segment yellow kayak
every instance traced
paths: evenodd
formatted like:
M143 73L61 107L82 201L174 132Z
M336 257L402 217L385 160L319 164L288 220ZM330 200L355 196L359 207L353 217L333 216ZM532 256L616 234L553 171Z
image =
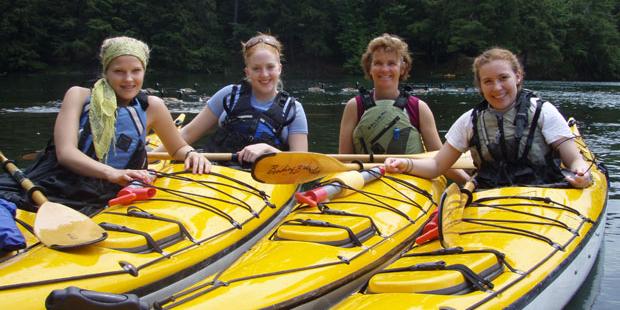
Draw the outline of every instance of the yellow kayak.
M214 166L211 175L195 175L183 171L183 164L172 164L162 161L158 165L157 180L146 189L156 189L156 194L150 199L134 201L127 205L114 205L93 216L94 221L107 230L108 238L95 244L63 251L53 250L40 244L31 232L35 214L18 210L18 226L27 238L28 246L25 250L0 257L0 308L40 309L45 307L45 299L51 291L73 286L83 289L115 293L136 293L147 301L158 300L223 268L240 255L272 228L292 207L292 197L298 187L294 185L272 185L259 183L253 180L249 172Z
M317 204L300 203L282 222L231 266L178 293L160 301L155 305L168 309L229 309L288 308L298 306L322 308L350 294L361 286L372 273L388 263L411 244L416 233L428 219L446 185L445 177L429 180L407 175L387 175L367 183L359 189L344 187L351 192L347 195Z
M443 198L440 209L442 228L440 240L413 247L385 269L373 276L360 291L338 305L337 309L519 309L560 309L568 302L587 276L597 256L603 236L608 188L608 179L604 166L597 164L596 156L588 150L573 121L571 126L584 159L592 164L590 171L593 177L593 184L585 189L550 187L508 187L474 192L471 202L467 204L467 196L455 188L449 188Z

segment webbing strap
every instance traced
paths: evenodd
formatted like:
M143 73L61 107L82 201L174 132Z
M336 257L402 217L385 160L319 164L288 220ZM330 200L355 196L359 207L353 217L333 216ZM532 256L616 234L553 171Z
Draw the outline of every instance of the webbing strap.
M522 160L525 160L527 157L532 145L537 126L538 120L540 116L543 104L542 100L538 99L540 100L537 103L537 107L534 114L526 142L526 145L521 157Z
M153 250L163 255L167 256L169 254L166 254L152 237L151 235L145 232L133 229L126 226L113 224L111 223L103 222L98 224L103 228L108 231L112 231L130 233L140 235L144 237L149 247Z
M311 219L294 219L289 221L284 222L282 225L299 225L304 226L325 227L336 228L345 230L348 234L350 240L353 244L361 247L362 243L349 227L341 225L334 224L329 222Z
M443 261L438 261L434 262L422 263L403 267L387 269L379 272L380 273L409 272L407 271L428 271L447 270L451 270L456 271L462 274L465 279L477 289L482 291L489 290L493 288L493 283L487 280L480 276L468 267L468 266L461 264L448 265Z

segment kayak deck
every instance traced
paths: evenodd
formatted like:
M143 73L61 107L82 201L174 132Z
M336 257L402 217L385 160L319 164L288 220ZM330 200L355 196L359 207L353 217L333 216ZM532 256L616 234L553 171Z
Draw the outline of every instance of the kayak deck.
M464 207L462 217L456 222L447 221L440 239L421 245L414 246L397 260L371 278L364 288L338 305L337 309L383 309L392 307L402 309L426 309L430 308L459 309L488 308L488 309L529 307L533 309L560 308L568 302L588 274L596 258L602 241L608 188L608 179L604 167L594 164L597 158L589 151L573 125L577 143L586 162L592 162L591 171L594 184L584 189L553 187L507 187L474 192L471 202ZM465 203L458 189L455 194L448 189L441 204L446 205Z
M213 167L213 173L206 175L195 175L184 172L182 164L166 164L157 173L158 177L152 187L157 189L157 194L149 200L135 201L125 206L120 205L109 207L93 217L94 221L106 229L109 236L104 242L65 251L57 251L42 246L29 237L29 241L33 243L25 250L3 258L0 264L0 305L7 307L18 304L28 308L42 308L47 295L54 289L61 289L71 285L85 289L117 293L133 292L142 295L155 292L165 286L202 271L202 277L215 271L208 268L226 257L230 262L234 257L226 256L244 246L258 234L265 234L292 206L292 196L296 190L295 185L271 185L258 183L252 179L248 172L221 167ZM19 228L28 236L27 228L34 218L33 214L19 210L18 218L24 223Z
M287 308L298 306L311 307L325 307L358 289L374 270L386 264L410 244L414 235L428 219L446 183L443 177L432 180L427 180L407 175L388 175L366 185L360 190L353 190L353 194L319 204L315 207L300 203L274 230L228 268L187 289L159 302L159 307L184 309L231 308L237 309L270 307Z

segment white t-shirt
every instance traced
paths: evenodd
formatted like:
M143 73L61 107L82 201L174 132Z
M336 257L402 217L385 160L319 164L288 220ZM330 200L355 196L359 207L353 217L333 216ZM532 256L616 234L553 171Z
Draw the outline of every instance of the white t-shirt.
M571 138L574 136L570 130L566 121L555 106L546 101L542 107L540 116L538 120L538 124L542 130L543 136L547 144L551 144L563 138ZM469 149L470 141L473 136L473 126L471 118L473 108L460 116L457 120L450 128L446 135L446 142L461 152L465 152ZM535 113L538 102L530 106L530 113Z

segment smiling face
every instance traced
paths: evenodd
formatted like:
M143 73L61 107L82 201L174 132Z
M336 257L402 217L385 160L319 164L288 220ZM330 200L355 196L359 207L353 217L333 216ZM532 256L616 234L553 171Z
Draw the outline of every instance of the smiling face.
M495 109L501 111L507 110L515 102L518 91L518 85L520 85L522 78L521 74L514 71L509 61L505 60L494 60L480 66L478 70L479 87L484 97L491 106Z
M369 74L374 84L375 89L381 89L385 90L390 89L397 89L399 84L400 78L404 71L402 59L396 52L388 51L384 49L378 49L372 53L372 60L370 66Z
M253 47L253 51L246 59L246 66L244 70L246 77L250 82L254 96L260 101L266 101L274 97L277 93L277 86L280 78L282 66L281 65L279 55L274 51L268 48L258 45L260 46Z
M145 71L142 63L136 56L123 55L112 60L109 64L104 74L106 79L115 92L117 97L118 104L126 105L136 96L137 96L142 87L144 78Z

